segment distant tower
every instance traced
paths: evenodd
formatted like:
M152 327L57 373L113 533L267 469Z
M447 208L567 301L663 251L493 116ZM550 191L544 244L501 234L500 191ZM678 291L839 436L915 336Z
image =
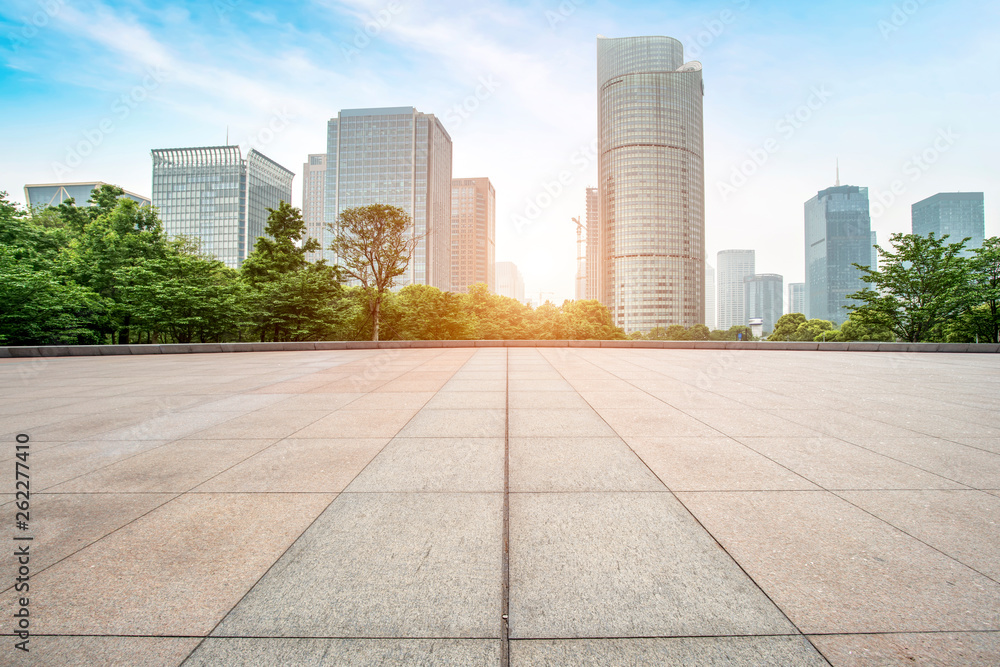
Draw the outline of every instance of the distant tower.
M498 262L496 265L497 294L515 299L525 304L525 291L523 275L513 262Z
M432 285L447 292L451 287L451 256L452 140L442 124L434 115L421 113L412 107L344 109L328 121L325 223L334 225L342 210L376 203L397 206L409 214L413 222L412 237L415 241L415 250L406 272L398 281L397 285L418 284ZM328 259L336 259L328 252Z
M748 320L745 309L745 295L744 280L755 275L755 250L721 250L717 256L717 329L727 330L736 325L746 326Z
M762 319L763 334L767 335L773 332L776 323L783 313L783 276L776 274L755 274L744 279L746 316L748 320L756 318Z
M870 265L872 254L868 188L854 186L835 186L821 191L805 203L805 316L810 319L828 320L838 325L848 318L847 306L856 303L846 295L862 290L867 285L861 280L862 272L852 264Z
M586 293L585 298L589 300L599 300L601 296L600 280L602 276L600 246L600 229L601 223L599 205L599 189L594 187L586 187L586 268L585 272L586 278Z
M788 283L788 299L786 313L804 313L805 306L804 301L804 297L805 283Z
M465 293L474 283L485 283L492 292L495 288L495 254L496 200L493 186L488 178L456 178L452 180L451 243L451 291Z
M716 273L714 268L706 263L705 294L705 325L711 330L716 329L717 318L716 301Z
M326 172L326 154L310 154L306 163L303 164L303 187L302 210L303 219L306 225L307 238L312 238L318 241L321 246L319 251L308 253L306 257L309 261L316 261L324 256L324 252L332 240L327 238L324 227L325 178Z
M675 324L690 326L704 322L705 237L704 233L703 88L701 63L684 63L682 43L668 36L597 38L599 175L602 269L601 300L609 309L614 323L629 332L647 331L654 327Z
M158 209L166 233L171 236L186 236L198 239L204 252L214 256L230 267L238 268L252 250L258 237L263 236L268 216L268 208L277 209L281 201L291 203L293 173L252 148L244 158L239 146L216 146L153 150L152 205Z
M963 256L971 256L971 249L981 247L985 237L984 192L972 193L939 193L912 205L912 233L925 237L932 232L938 238L949 234L948 243L958 242L967 237L971 238L963 252Z

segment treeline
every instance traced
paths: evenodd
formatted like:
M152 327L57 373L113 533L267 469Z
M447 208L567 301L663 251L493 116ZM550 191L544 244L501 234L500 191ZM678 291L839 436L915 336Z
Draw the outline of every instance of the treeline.
M369 340L373 333L368 294L361 288L346 286L338 267L306 260L306 253L319 248L315 241L304 241L305 229L299 210L284 203L270 215L265 233L238 271L203 253L192 239L168 239L155 211L122 197L122 189L104 185L92 193L89 207L78 207L71 201L36 212L24 211L0 192L0 345L106 344L265 341ZM493 294L481 283L465 294L446 293L430 286L414 285L384 295L380 325L383 340L452 339L625 339L623 331L612 324L608 310L596 301L565 302L561 308L548 303L534 310L515 300Z

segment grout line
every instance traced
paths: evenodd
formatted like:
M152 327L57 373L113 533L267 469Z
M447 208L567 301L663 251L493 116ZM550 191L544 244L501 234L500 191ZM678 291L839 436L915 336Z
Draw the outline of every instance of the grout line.
M504 478L503 482L502 552L501 575L502 580L501 589L501 652L500 661L501 667L509 667L510 661L509 597L510 593L509 555L510 537L510 486L509 482L510 462L510 440L509 436L510 418L510 381L509 370L510 354L508 348L505 353L506 366L505 373Z

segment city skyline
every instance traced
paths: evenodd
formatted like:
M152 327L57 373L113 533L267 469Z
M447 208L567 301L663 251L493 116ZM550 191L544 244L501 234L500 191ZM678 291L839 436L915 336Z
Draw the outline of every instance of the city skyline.
M998 131L989 117L998 95L980 76L1000 64L1000 48L992 41L1000 9L987 3L922 4L912 13L894 14L894 4L722 2L714 9L683 2L614 4L597 3L484 3L474 10L452 3L326 3L293 8L225 2L202 6L174 3L154 9L139 3L58 4L58 11L37 21L38 4L13 0L0 9L0 24L10 39L0 47L2 84L8 92L0 135L10 157L0 168L0 187L18 200L24 184L100 180L149 194L148 150L158 146L222 145L228 129L234 143L257 148L281 164L295 166L323 149L325 123L338 109L409 104L440 117L455 141L455 173L487 174L497 187L497 258L523 266L529 293L552 292L554 301L572 297L576 253L573 217L584 215L585 187L598 182L594 151L596 109L594 36L671 35L683 42L687 57L705 65L706 255L731 247L755 247L760 267L803 281L801 202L834 181L834 162L839 156L843 180L871 188L873 228L884 242L890 233L910 231L910 205L938 192L985 191L987 237L1000 233L994 204L1000 192L989 171ZM294 181L293 204L300 206L300 181Z

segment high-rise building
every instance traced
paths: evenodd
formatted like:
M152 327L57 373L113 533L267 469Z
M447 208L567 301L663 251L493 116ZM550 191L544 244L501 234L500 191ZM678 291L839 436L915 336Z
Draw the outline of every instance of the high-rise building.
M871 263L871 234L868 189L864 187L838 185L821 191L805 203L805 316L810 319L829 320L838 326L848 318L847 306L856 303L846 295L860 291L867 285L861 279L863 274L854 264L867 265Z
M451 289L451 260L452 140L442 124L434 115L421 113L412 107L341 110L328 124L325 219L327 224L335 224L342 210L376 203L400 207L413 219L412 238L416 246L407 270L397 284L428 284L445 291ZM326 257L336 260L330 251Z
M62 183L38 184L29 184L24 186L26 204L29 209L33 209L41 207L58 206L68 199L74 199L76 207L88 207L91 193L106 183L98 181L92 182ZM131 199L144 206L150 206L152 202L150 198L127 191L125 191L123 197Z
M609 309L614 323L630 333L673 324L689 326L704 322L705 241L704 236L703 88L701 63L684 63L682 43L670 37L631 37L615 39L597 37L598 100L598 161L601 231L601 300Z
M805 306L805 283L788 283L788 299L786 313L800 313L804 314Z
M244 158L239 146L153 149L152 203L158 209L166 233L171 236L188 236L199 240L201 250L216 257L230 267L238 267L253 249L257 238L263 236L268 216L268 208L276 209L282 201L291 203L293 173L252 148Z
M452 179L450 260L451 270L451 292L467 292L469 287L476 283L485 283L492 292L495 288L495 191L488 178Z
M755 251L744 249L721 250L717 256L717 329L727 330L736 325L746 326L748 318L745 309L745 298L744 279L755 275Z
M525 291L523 275L513 262L496 262L496 292L497 294L515 299L525 304Z
M597 300L601 299L600 279L601 275L600 246L600 228L601 224L599 202L599 189L595 187L586 187L586 216L585 220L586 232L586 275L585 298L589 300Z
M714 267L706 263L705 294L705 325L711 330L716 329L717 319L716 294L716 273Z
M979 192L971 193L939 193L912 205L912 233L924 237L933 232L938 239L948 234L948 243L956 243L969 236L963 255L970 256L972 249L981 247L985 237L984 193Z
M877 233L873 230L871 233L871 237L870 241L871 247L871 262L869 266L872 270L878 270L878 251L876 247L877 243Z
M783 313L783 276L776 274L755 274L744 279L745 297L745 311L747 320L758 318L762 319L762 331L765 336L773 332L775 325Z
M302 214L306 229L306 238L311 238L320 243L321 247L319 251L307 253L306 257L307 261L315 261L324 256L324 251L332 240L327 238L324 227L326 154L310 154L306 163L303 164L303 181Z

